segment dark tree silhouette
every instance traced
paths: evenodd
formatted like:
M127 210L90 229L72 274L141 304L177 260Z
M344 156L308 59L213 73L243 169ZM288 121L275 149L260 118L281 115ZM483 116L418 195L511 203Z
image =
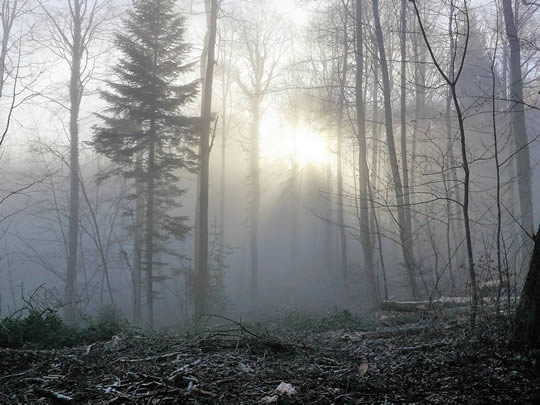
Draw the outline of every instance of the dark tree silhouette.
M193 67L184 63L190 47L184 40L184 18L173 11L174 0L137 0L125 21L124 30L116 35L116 44L123 55L114 69L117 79L109 83L111 90L100 93L108 104L106 111L98 115L104 123L95 130L95 148L121 166L119 171L136 180L138 185L136 192L144 194L144 262L146 277L146 295L149 324L153 325L153 282L158 279L153 268L159 265L155 257L156 252L174 254L174 250L167 248L166 243L171 236L181 240L188 231L184 218L169 214L171 209L180 206L179 199L183 192L178 185L178 168L193 169L196 158L191 148L195 142L196 120L181 114L181 108L194 99L197 93L197 83L178 84L178 78Z

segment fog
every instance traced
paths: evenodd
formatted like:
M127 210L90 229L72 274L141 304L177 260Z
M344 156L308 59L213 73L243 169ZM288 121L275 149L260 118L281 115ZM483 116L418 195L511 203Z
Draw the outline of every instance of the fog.
M499 1L474 1L459 9L446 1L422 2L417 14L410 3L403 18L396 2L346 1L219 1L209 136L209 173L207 231L196 220L201 212L201 135L205 124L202 92L211 81L206 77L212 2L155 0L143 1L62 0L16 3L6 0L2 3L17 12L11 31L4 30L0 131L5 135L0 146L0 317L8 316L28 304L28 298L38 287L43 299L74 323L105 307L118 309L131 324L147 327L175 327L189 324L202 311L236 318L262 318L293 310L320 314L343 309L372 315L383 301L435 300L444 297L468 297L488 282L507 283L512 296L519 294L527 270L540 199L539 161L538 14L534 6L521 5L516 19L521 48L520 61L508 38ZM182 59L164 59L162 77L153 77L144 63L136 67L137 56L146 55L129 11L158 25L172 14L185 19L181 37L171 38L166 31L155 35ZM165 89L154 126L146 122L148 87L155 78ZM73 45L77 40L73 4L81 6L82 38L79 61L75 63ZM199 239L201 232L208 232L208 271L201 274ZM162 15L152 14L150 4L173 7ZM146 138L156 140L156 163L145 143ZM73 179L77 185L78 204L73 205ZM169 45L178 39L186 49ZM522 99L515 87L518 73ZM142 48L129 49L129 39Z

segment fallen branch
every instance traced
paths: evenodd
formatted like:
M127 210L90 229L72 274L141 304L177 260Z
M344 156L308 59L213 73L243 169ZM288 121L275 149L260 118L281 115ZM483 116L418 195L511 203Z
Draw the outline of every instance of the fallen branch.
M35 386L34 391L39 394L49 398L56 402L61 403L72 403L74 402L74 398L54 391L47 389L36 387Z

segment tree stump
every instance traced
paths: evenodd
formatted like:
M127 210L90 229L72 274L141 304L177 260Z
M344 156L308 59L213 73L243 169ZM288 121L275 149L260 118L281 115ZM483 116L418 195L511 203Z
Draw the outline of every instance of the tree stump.
M531 349L540 347L540 250L540 227L535 237L534 248L527 277L520 297L520 301L516 312L514 316L514 323L511 334L510 340L510 344L514 347L522 349Z

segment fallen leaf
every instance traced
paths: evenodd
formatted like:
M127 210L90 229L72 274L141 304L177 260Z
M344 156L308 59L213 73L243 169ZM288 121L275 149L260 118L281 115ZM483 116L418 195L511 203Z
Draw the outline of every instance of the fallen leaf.
M217 397L217 394L212 392L201 389L197 387L198 388L194 388L194 390L198 391L200 394L212 397L213 398Z
M365 376L367 374L369 367L368 363L363 363L360 365L359 372L360 376Z
M240 362L238 366L239 370L245 373L250 374L254 372L254 369L248 366L241 362Z
M261 403L264 404L268 404L277 403L278 399L278 397L277 395L274 395L270 396L266 396L261 399Z
M282 395L292 396L296 393L296 389L290 384L283 382L281 382L278 386L275 391L279 394Z

